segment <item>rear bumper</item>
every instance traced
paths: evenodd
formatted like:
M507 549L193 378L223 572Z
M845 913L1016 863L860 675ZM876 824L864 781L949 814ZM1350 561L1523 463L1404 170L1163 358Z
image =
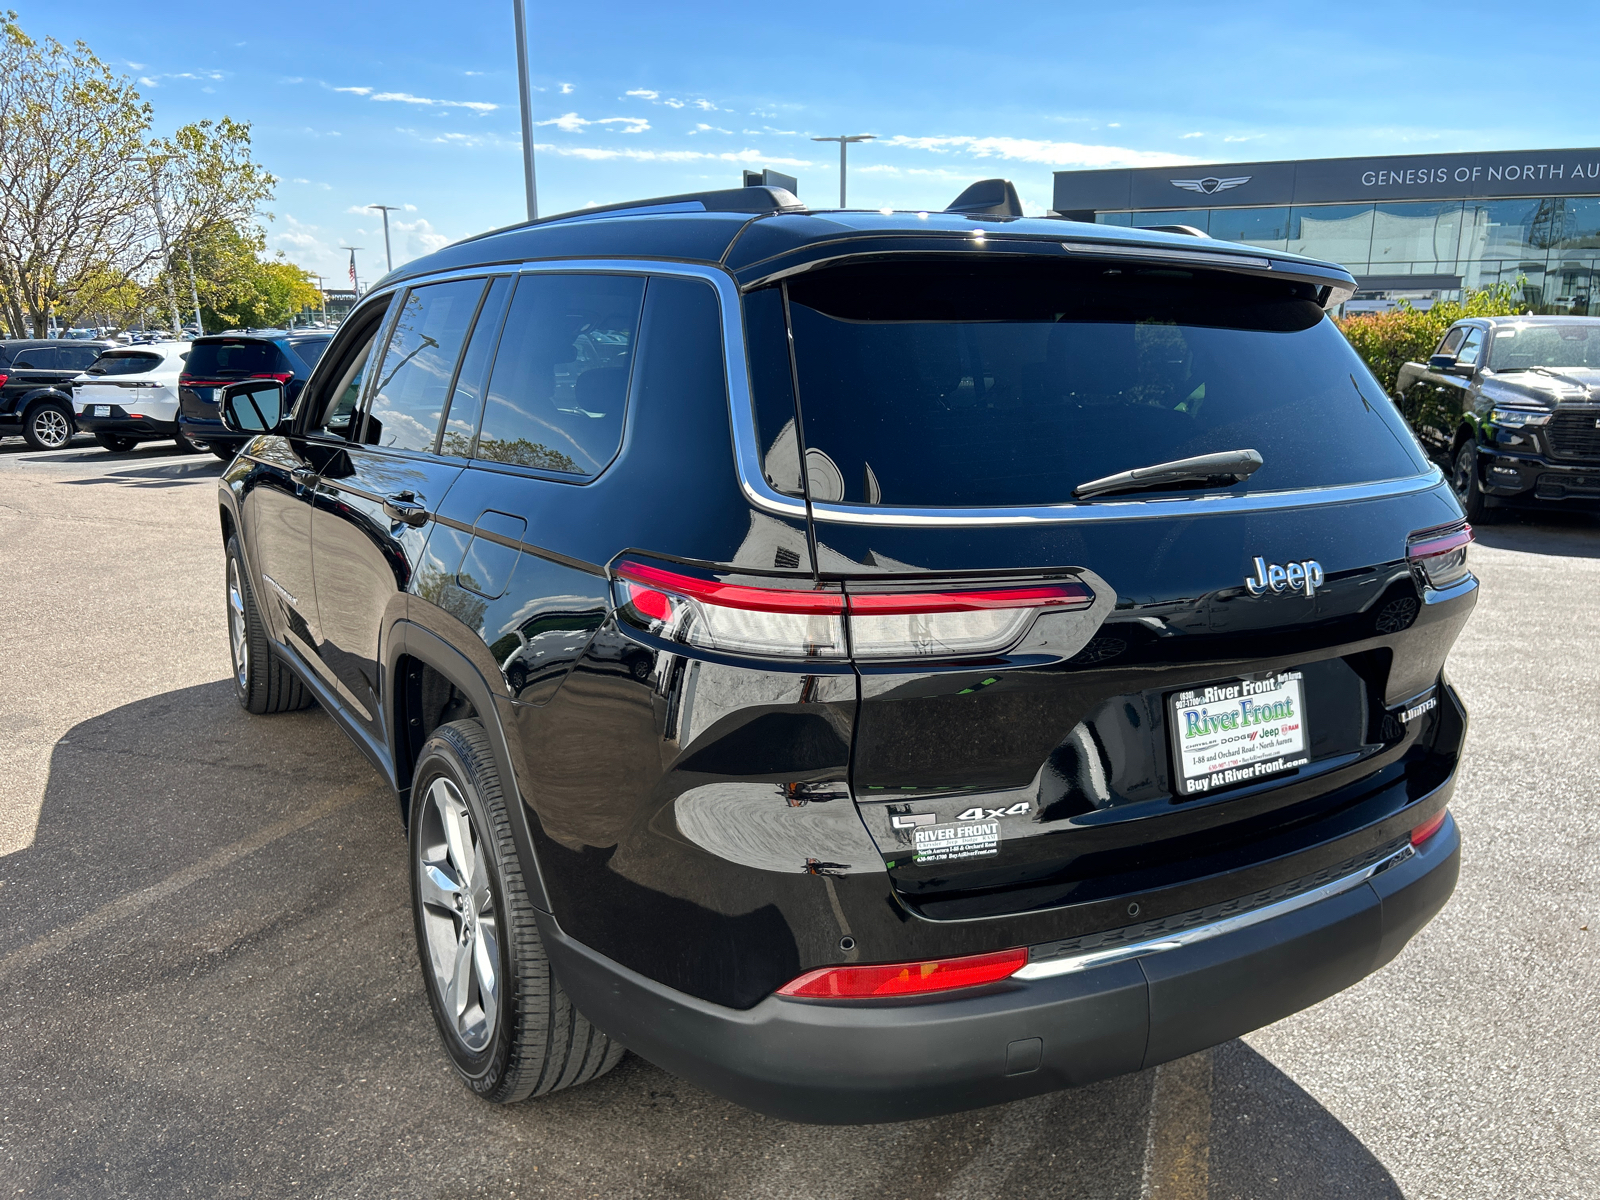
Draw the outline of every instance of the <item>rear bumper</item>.
M74 414L77 429L85 432L157 437L172 437L177 427L175 420L161 420L144 416L135 418L124 415L105 417L93 417L84 412Z
M754 1110L784 1119L837 1124L906 1120L991 1105L1132 1072L1218 1044L1307 1007L1349 986L1389 961L1443 906L1456 886L1461 842L1452 818L1411 855L1356 884L1291 912L1174 948L1055 976L1005 983L921 1002L810 1003L770 996L747 1011L721 1007L667 988L569 939L546 917L543 936L558 977L576 1006L596 1025L664 1068Z
M196 418L180 410L177 421L177 428L189 439L214 448L225 448L235 452L249 440L251 435L243 435L229 432L219 419Z

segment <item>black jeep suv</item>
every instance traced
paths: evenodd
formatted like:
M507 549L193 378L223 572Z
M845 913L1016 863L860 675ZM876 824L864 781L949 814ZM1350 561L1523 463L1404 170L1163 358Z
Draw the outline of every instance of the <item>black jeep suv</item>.
M1453 486L1469 520L1484 521L1499 508L1600 509L1600 318L1539 316L1468 318L1450 327L1427 364L1405 363L1398 374L1397 395L1402 408L1423 440L1451 472Z
M217 400L223 386L247 379L272 379L284 385L288 402L294 401L329 342L328 333L291 333L269 330L204 336L194 339L179 382L178 434L188 440L202 444L223 460L230 459L247 439L227 431L218 417Z
M250 441L223 475L220 497L236 695L256 714L321 703L392 784L408 823L412 894L425 986L454 1067L480 1096L512 1101L596 1077L629 1049L758 1111L815 1122L876 1122L971 1108L1131 1072L1243 1034L1343 989L1392 959L1452 893L1461 843L1447 812L1468 718L1441 669L1477 598L1460 505L1326 313L1355 287L1340 267L1177 235L957 213L808 212L787 192L758 186L575 214L487 234L401 267L355 307L292 408L274 380L226 388L223 418Z
M72 382L116 342L67 339L23 339L0 341L0 437L19 434L33 450L54 450L66 447L75 431Z

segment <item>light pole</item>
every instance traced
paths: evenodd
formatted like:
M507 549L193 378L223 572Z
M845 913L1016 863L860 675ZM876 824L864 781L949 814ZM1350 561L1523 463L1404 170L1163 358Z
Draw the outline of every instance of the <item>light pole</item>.
M326 293L324 285L323 278L320 274L307 273L318 280L318 286L321 321L325 325L327 320L326 303Z
M385 242L386 266L388 271L392 272L393 268L390 240L388 211L399 211L399 206L393 206L378 204L373 204L365 207L372 209L382 210Z
M875 135L852 135L833 137L812 137L813 142L837 142L840 147L840 193L839 206L842 210L847 207L846 200L846 157L848 144L858 142L875 139Z
M515 28L515 41L517 54L526 200L529 221L537 221L538 215L532 112L532 91L530 79L526 11L525 0L513 0Z

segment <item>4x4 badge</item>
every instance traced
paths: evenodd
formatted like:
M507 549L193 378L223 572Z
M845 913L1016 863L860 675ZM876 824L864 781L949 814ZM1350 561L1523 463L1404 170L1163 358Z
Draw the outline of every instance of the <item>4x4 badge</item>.
M1267 592L1281 592L1287 589L1302 591L1308 599L1324 581L1324 570L1316 560L1309 560L1289 563L1285 566L1267 563L1258 555L1254 560L1256 575L1245 579L1245 584L1251 595L1261 595Z

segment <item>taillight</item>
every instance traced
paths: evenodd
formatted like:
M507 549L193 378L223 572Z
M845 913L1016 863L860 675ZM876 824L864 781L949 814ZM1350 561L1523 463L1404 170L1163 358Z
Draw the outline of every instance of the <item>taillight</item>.
M658 636L714 650L775 656L843 659L846 655L844 627L844 598L840 589L784 589L725 584L638 562L626 561L618 565L617 602L637 625Z
M849 623L853 655L870 659L958 656L1000 652L1016 641L1039 612L1051 610L1067 611L1091 607L1094 597L1088 588L1074 581L1049 584L904 592L850 590L848 597Z
M248 378L263 379L271 379L275 380L281 384L286 384L294 377L292 372L261 372L250 376Z
M1439 813L1411 831L1410 840L1412 846L1419 846L1437 833L1442 828L1448 812L1442 809Z
M994 953L931 961L822 968L803 974L778 990L778 995L814 999L840 999L906 996L941 992L997 982L1011 976L1028 963L1028 952L1025 948Z
M1467 577L1467 548L1475 538L1470 525L1461 524L1452 527L1422 531L1412 534L1408 542L1408 559L1412 566L1421 570L1428 584L1436 588L1447 587Z
M1035 584L918 590L841 591L838 585L791 589L728 584L630 560L618 564L617 603L631 622L658 636L712 649L788 657L891 659L968 656L1001 652L1017 640L1039 612L1080 610L1092 606L1094 594L1080 582L1068 581Z
M4 373L0 373L0 387L3 387L7 382L9 378L8 374Z

